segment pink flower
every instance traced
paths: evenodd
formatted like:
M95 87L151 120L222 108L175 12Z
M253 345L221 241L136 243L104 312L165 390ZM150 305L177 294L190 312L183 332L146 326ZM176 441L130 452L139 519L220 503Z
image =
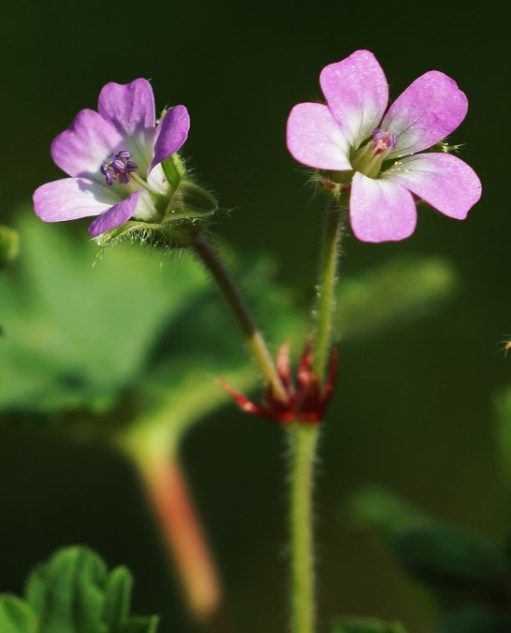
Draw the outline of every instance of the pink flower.
M457 128L466 115L468 105L466 97L454 81L441 72L431 71L419 77L388 108L388 85L383 71L372 53L361 49L340 62L325 66L320 75L320 84L328 104L302 103L295 106L290 114L287 125L287 147L296 160L315 169L336 172L332 178L338 189L350 188L350 214L352 229L360 240L371 242L396 241L410 236L416 228L417 215L414 194L447 216L462 220L481 196L481 184L475 172L465 163L456 157L444 152L427 151Z
M150 83L144 79L137 79L126 85L111 83L104 86L99 97L98 112L88 109L79 112L70 128L58 135L51 145L52 160L71 177L44 184L33 195L35 213L46 222L66 221L91 216L97 216L88 229L92 236L97 236L122 224L132 218L148 222L160 222L173 191L164 174L161 163L181 148L187 138L190 122L186 108L180 105L167 109L157 125L153 92Z

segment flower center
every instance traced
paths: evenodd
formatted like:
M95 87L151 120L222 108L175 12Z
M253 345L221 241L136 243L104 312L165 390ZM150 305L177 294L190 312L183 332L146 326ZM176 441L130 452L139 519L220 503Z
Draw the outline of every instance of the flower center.
M124 150L118 151L120 152L110 154L107 159L102 164L100 168L101 173L105 176L106 185L111 185L115 182L126 185L129 184L132 173L138 170L138 166L135 162L131 160L131 152Z
M371 178L377 178L380 172L383 161L396 146L397 142L397 136L393 133L389 133L379 128L374 128L370 139L352 155L351 161L354 170L358 171Z

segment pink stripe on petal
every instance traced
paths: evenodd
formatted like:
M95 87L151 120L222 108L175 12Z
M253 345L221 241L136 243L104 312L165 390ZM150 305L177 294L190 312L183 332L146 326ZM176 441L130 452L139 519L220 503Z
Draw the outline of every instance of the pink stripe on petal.
M107 83L100 92L98 108L100 115L112 123L121 135L130 136L142 130L147 130L155 128L155 106L153 92L151 85L146 79L140 78L127 84Z
M190 126L190 118L187 110L185 106L179 105L173 107L166 111L159 124L157 130L156 142L154 149L154 156L148 171L150 172L155 166L179 150L185 142L187 138Z
M51 182L43 185L36 190L33 196L34 208L37 215L46 222L54 222L72 220L84 217L99 215L114 205L118 200L113 191L90 180L77 178L68 178Z
M90 235L95 237L105 232L121 225L130 219L136 208L140 193L140 189L129 196L129 197L118 203L102 214L92 222L88 229Z
M403 158L381 176L405 187L442 213L456 219L465 219L470 209L479 199L481 195L481 184L479 178L469 166L457 157L444 153L427 153Z
M320 77L321 87L333 115L340 125L351 146L357 148L363 140L369 136L375 128L379 125L388 103L388 83L381 67L373 54L365 50L359 50L340 62L328 65L322 71Z
M122 138L112 125L93 110L86 109L79 112L70 128L66 130L56 137L51 146L51 155L55 163L64 171L72 177L85 176L104 181L104 177L100 172L101 163L114 151L120 148Z
M303 103L295 106L290 113L287 124L287 147L292 156L299 162L310 167L327 170L344 171L352 169L348 156L349 147L348 142L327 106L315 103Z
M372 242L398 241L410 236L415 229L417 218L416 206L413 197L409 191L394 182L369 178L357 171L353 177L350 201L350 218L353 231L357 238L363 241Z
M455 81L439 71L430 71L421 76L408 87L392 105L382 121L381 128L388 132L397 134L397 148L389 154L389 158L393 158L412 154L431 147L442 140L458 127L465 117L468 106L467 97L458 87Z

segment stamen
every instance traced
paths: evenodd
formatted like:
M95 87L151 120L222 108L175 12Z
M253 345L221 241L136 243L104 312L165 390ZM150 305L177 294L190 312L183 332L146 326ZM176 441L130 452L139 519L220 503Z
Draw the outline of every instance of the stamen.
M100 168L101 173L105 176L106 185L111 185L115 182L126 185L129 184L132 173L138 171L138 166L135 162L131 160L131 152L124 150L122 150L114 154L113 153L108 156L108 160L104 161Z

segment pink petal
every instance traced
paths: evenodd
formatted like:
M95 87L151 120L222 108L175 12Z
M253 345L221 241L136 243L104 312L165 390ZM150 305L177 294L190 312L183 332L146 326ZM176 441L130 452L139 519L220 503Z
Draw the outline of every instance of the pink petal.
M388 178L408 189L445 215L457 219L465 219L469 210L479 199L481 195L481 182L471 167L455 156L444 153L428 153L407 157L399 161L382 175L384 179Z
M34 208L36 213L43 221L54 222L78 219L84 217L99 215L111 207L119 200L113 190L87 179L75 178L67 178L42 185L36 190L33 196Z
M104 181L104 178L99 171L102 163L111 153L120 147L122 138L112 125L104 119L97 112L87 109L79 112L70 128L66 130L56 137L51 146L51 155L55 163L64 171L72 177L83 176Z
M322 104L310 103L303 103L295 106L290 113L287 124L287 147L292 156L299 162L313 168L340 171L351 170L351 165L348 158L349 145L338 124L334 119L328 107Z
M397 137L397 147L388 157L392 158L408 155L429 148L446 137L459 126L466 114L468 106L467 98L454 81L443 73L436 71L430 71L421 76L408 87L392 105L382 121L381 128L388 132L395 133Z
M141 191L142 190L138 190L125 199L119 202L102 214L92 222L88 229L90 235L95 237L107 231L117 227L129 220L133 214L136 208Z
M126 84L108 83L102 89L99 98L99 112L102 117L111 122L122 136L130 136L142 130L155 129L155 108L153 92L151 85L146 79L140 78Z
M188 112L185 106L179 105L168 109L159 123L156 134L157 134L154 150L154 156L148 171L150 171L158 164L179 150L185 142L187 138L190 125L190 120Z
M350 215L352 230L361 241L372 242L397 241L410 236L415 229L417 216L415 203L411 194L407 189L392 181L369 178L357 171L353 177L350 201Z
M357 148L363 140L369 136L375 128L379 125L388 103L388 84L382 69L373 54L365 50L359 50L340 62L326 66L321 73L320 78L321 87L334 117L340 125L351 147Z

